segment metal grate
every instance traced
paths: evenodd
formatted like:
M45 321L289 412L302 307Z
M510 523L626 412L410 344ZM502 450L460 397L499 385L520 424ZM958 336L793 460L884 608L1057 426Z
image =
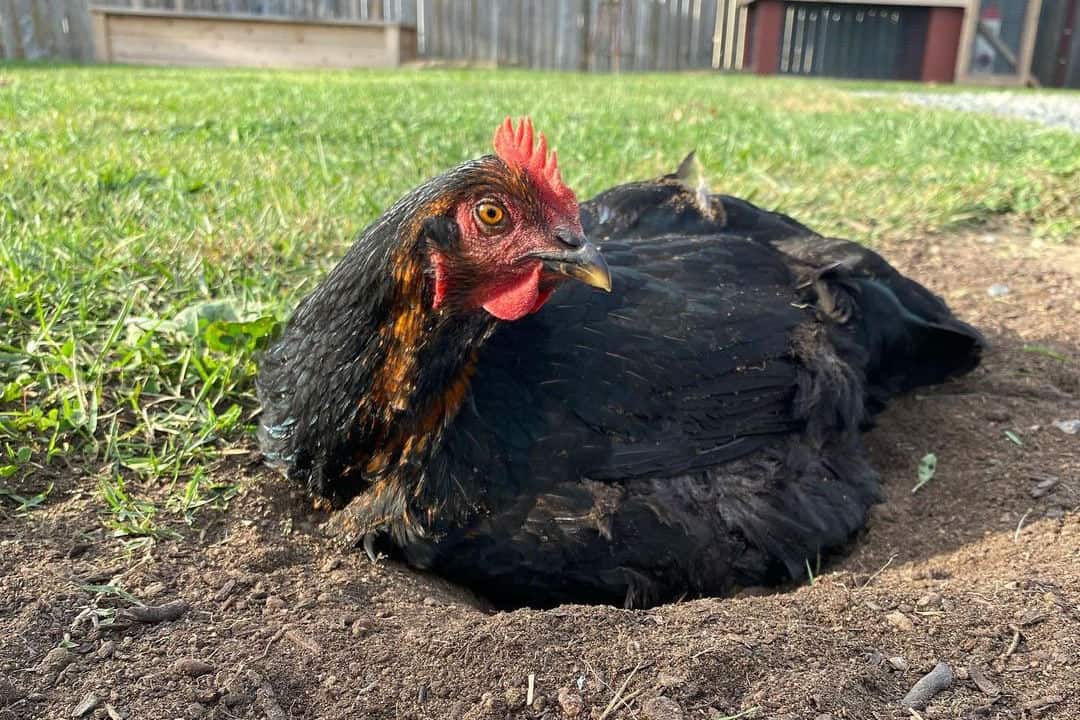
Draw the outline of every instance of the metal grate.
M846 4L787 3L779 66L780 73L855 78L915 80L919 78L928 22L928 9L924 7L870 6Z

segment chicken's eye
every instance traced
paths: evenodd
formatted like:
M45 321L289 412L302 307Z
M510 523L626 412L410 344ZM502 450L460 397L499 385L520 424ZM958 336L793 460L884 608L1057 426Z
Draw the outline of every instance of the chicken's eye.
M501 224L505 218L505 212L503 208L497 204L492 202L481 202L476 206L475 213L477 217L484 226L491 228L495 227Z

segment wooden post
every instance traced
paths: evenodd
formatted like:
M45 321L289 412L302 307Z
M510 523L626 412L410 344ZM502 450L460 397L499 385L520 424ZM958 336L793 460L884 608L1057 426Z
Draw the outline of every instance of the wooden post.
M749 48L749 69L756 74L775 74L779 68L779 53L784 21L784 4L779 0L759 0L750 6L749 33L750 37Z
M396 68L400 63L400 59L401 55L400 50L401 41L400 34L401 29L399 24L395 24L385 28L385 39L387 56L391 59L391 65Z
M579 62L579 70L583 72L587 72L590 66L589 59L591 51L591 6L592 0L583 0L583 21L581 30L582 34L582 53Z
M955 78L957 57L959 52L964 18L964 9L953 7L930 7L920 79L925 82L952 83Z
M101 9L94 8L91 12L91 22L92 34L94 41L94 56L97 61L107 63L112 61L112 54L108 29L108 15Z
M1031 85L1033 81L1031 67L1038 26L1038 21L1042 5L1042 0L1029 0L1024 24L1018 56L1019 64L1018 71L1020 83L1024 85Z
M734 62L735 41L737 28L736 18L739 8L738 0L728 0L725 6L725 16L726 34L724 42L724 69L732 69Z

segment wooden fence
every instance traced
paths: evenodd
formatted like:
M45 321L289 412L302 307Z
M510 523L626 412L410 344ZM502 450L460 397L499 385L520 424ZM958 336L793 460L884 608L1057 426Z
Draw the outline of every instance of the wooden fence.
M93 56L93 43L86 0L0 0L0 59L59 59L90 60Z
M96 0L96 5L189 12L391 21L417 27L421 58L503 66L591 71L636 71L741 68L747 10L736 0ZM94 55L86 0L0 0L0 58L63 58L89 61Z

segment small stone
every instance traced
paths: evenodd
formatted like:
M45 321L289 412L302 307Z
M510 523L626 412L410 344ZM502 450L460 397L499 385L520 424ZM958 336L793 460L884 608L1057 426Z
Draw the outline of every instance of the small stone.
M1006 284L996 283L987 288L987 294L991 297L999 297L1007 295L1012 291L1010 289Z
M187 705L185 709L185 716L191 720L198 720L206 715L207 709L205 706L198 702L194 702Z
M179 675L191 677L199 677L213 672L213 667L209 664L200 660L192 658L183 658L176 661L173 666L174 672Z
M564 715L568 718L575 718L581 716L585 710L585 705L581 695L567 687L563 687L558 690L557 701Z
M984 413L986 419L992 422L1006 422L1011 418L1011 414L1008 409L999 406L987 408Z
M339 556L335 556L327 559L322 566L322 571L328 573L337 569L342 564L342 560Z
M214 600L218 602L222 602L232 595L237 586L237 582L235 578L228 578L221 586L214 596Z
M277 596L271 595L266 598L265 603L265 610L274 612L286 609L286 604L284 600Z
M107 659L112 656L116 648L116 642L112 640L107 640L101 644L96 653L97 657L100 659Z
M1073 435L1080 433L1080 419L1069 419L1071 420L1056 421L1052 422L1054 426L1066 434Z
M87 715L97 708L100 702L100 698L93 693L89 693L73 708L71 715L74 718L80 718Z
M439 603L434 597L430 596L423 597L423 604L430 607L437 606Z
M481 706L484 711L490 713L498 713L502 708L503 704L501 698L497 698L492 692L486 692L481 695Z
M645 702L642 708L644 718L648 720L683 720L684 716L681 706L675 701L664 696L660 696L649 699Z
M215 688L208 688L204 689L196 689L194 696L195 700L200 703L206 705L212 705L220 698L220 692Z
M1032 498L1040 498L1048 494L1054 490L1059 481L1058 478L1051 477L1041 481L1031 488L1029 492Z
M925 707L934 696L952 684L954 676L950 666L943 662L938 662L934 669L918 680L900 702L903 707L919 710Z
M521 710L525 705L525 694L519 687L511 687L506 689L504 696L504 700L508 709L512 711Z
M914 624L903 612L895 611L886 615L887 622L894 628L902 632L912 632L914 629Z
M905 658L901 656L893 656L888 658L887 662L893 670L901 672L908 670L909 664Z
M942 596L935 592L928 592L919 598L915 607L923 609L940 607L942 603Z
M252 698L248 695L243 693L231 692L232 693L227 693L221 697L221 703L227 707L231 708L239 705L252 703Z
M58 672L75 660L74 655L66 648L59 646L49 651L40 662L40 669L44 672Z
M360 637L367 633L369 628L359 619L352 623L351 630L351 634L355 637Z

